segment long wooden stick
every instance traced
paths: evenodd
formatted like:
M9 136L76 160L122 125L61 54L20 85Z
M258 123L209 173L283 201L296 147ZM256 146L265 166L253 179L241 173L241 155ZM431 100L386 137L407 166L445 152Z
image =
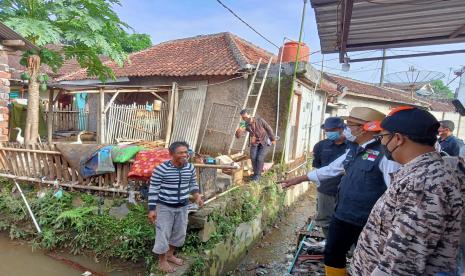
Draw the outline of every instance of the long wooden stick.
M226 191L211 198L204 202L204 206L205 205L220 197L221 197L239 188L241 186L236 186Z
M122 193L129 193L129 191L120 189L92 186L82 185L76 184L80 182L76 181L73 181L75 182L65 183L58 182L58 185L64 187L83 189L101 191L111 192ZM18 180L21 181L32 182L48 184L54 185L56 183L55 181L45 180L42 181L41 179L22 176L17 176L8 174L0 173L0 177L1 177ZM134 191L135 195L140 193L138 191Z
M175 96L175 92L177 84L174 82L173 81L172 88L170 95L170 101L169 108L168 121L166 130L165 145L166 149L169 145L169 144L171 137L172 132L172 128L174 113Z
M38 150L29 149L15 148L10 148L0 147L0 150L4 150L6 152L10 151L15 152L24 152L39 153L50 154L61 155L61 152L57 151Z
M155 92L151 92L151 94L152 94L157 98L163 102L166 103L168 102L156 93Z
M112 97L110 100L107 104L105 108L104 113L107 113L108 110L118 95L119 95L120 91L117 91Z
M24 202L31 217L36 228L38 233L40 234L42 232L40 227L36 220L36 219L25 196L24 195L22 190L20 186L14 178L13 180L16 186L19 191Z

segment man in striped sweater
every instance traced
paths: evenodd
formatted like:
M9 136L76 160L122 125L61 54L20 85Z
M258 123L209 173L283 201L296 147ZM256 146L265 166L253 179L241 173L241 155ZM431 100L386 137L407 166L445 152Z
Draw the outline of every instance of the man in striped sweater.
M192 193L195 202L202 208L203 203L196 180L196 175L194 166L188 162L189 152L188 154L189 145L184 142L175 142L170 145L169 150L172 159L159 165L153 172L150 181L149 194L148 198L149 210L148 218L151 223L156 224L156 234L153 252L159 255L159 269L167 273L171 273L177 270L169 264L172 263L179 266L183 265L183 260L174 256L175 249L183 245L185 240L188 218L188 213L187 206L189 201L189 197Z

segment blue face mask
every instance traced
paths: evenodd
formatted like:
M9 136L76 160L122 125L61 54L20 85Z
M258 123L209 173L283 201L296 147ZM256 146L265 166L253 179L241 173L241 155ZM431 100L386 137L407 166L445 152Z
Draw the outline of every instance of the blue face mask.
M333 141L338 140L341 136L341 134L339 132L335 131L331 132L326 132L326 135L328 139Z

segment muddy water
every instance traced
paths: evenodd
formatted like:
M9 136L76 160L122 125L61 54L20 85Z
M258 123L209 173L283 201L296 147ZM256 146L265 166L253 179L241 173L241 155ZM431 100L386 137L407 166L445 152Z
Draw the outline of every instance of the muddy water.
M60 251L54 254L55 258L50 257L48 252L37 250L32 251L31 247L27 244L20 242L10 240L6 234L2 233L0 236L0 276L27 276L31 275L38 276L53 276L82 275L86 270L96 272L92 275L126 276L124 275L144 275L142 268L126 267L108 267L103 264L95 262L92 258L79 256L73 256Z
M303 195L300 200L283 215L282 218L275 223L275 227L272 227L262 240L257 243L254 248L250 250L248 254L243 260L236 270L234 275L277 275L282 276L286 273L291 256L295 249L297 241L296 232L305 226L309 217L315 214L316 200L316 189L312 185L310 191Z

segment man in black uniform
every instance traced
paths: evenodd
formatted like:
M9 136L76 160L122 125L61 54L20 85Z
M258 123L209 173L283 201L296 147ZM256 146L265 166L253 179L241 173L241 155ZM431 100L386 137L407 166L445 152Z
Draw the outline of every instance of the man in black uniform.
M340 156L345 153L347 147L347 143L343 132L345 125L342 119L337 117L331 117L326 119L324 124L321 127L325 132L327 138L319 142L314 146L313 153L313 162L312 164L314 168L320 168L329 164ZM320 226L325 236L327 236L328 230L332 215L333 215L336 202L336 196L339 184L341 180L342 176L338 176L322 181L322 184L317 189L317 212L315 220L315 225Z

